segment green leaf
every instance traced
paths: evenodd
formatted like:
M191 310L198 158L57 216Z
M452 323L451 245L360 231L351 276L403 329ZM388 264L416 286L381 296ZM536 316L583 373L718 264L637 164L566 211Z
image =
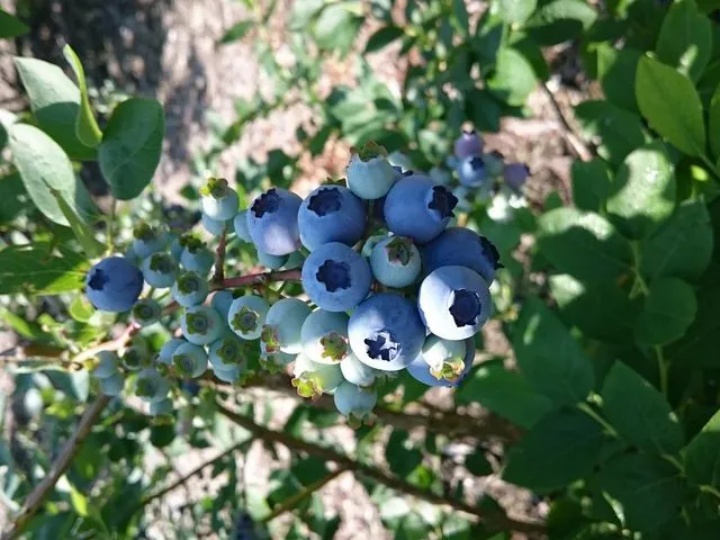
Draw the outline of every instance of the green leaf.
M497 101L487 90L473 89L466 95L465 105L468 118L472 121L476 129L483 132L498 132L500 128L501 108Z
M521 25L531 16L537 5L537 0L497 0L493 5L496 9L497 14L501 17L504 22L511 25Z
M482 449L478 449L473 453L468 456L465 460L465 465L470 473L476 476L487 476L493 474L493 469L491 463L489 462Z
M40 127L44 131L63 148L72 159L79 160L89 160L94 159L96 154L95 150L86 146L78 139L75 129L76 120L79 114L81 97L79 89L75 85L63 72L59 67L43 61L29 58L21 58L15 57L15 63L24 87L28 95L31 107Z
M50 191L67 220L72 231L86 255L91 259L101 256L105 250L103 244L96 240L93 229L87 226L72 207L71 208L58 191L49 187Z
M88 501L84 494L81 493L78 489L71 485L71 489L70 493L71 501L73 508L77 514L83 517L89 516Z
M138 196L151 181L160 159L164 134L164 114L161 104L153 99L133 98L123 102L115 108L103 135L102 141L99 147L99 164L103 175L109 184L113 195L120 200L128 200Z
M713 42L711 21L699 12L694 2L690 0L683 0L673 4L665 15L658 39L656 49L658 59L686 75L693 81L697 81L707 64L711 56Z
M619 50L609 43L602 43L597 46L598 66L598 76L601 82L606 98L615 105L632 112L640 112L636 99L635 84L638 63L642 52L631 48L624 48Z
M84 186L75 176L71 162L61 147L40 129L24 124L14 124L11 129L10 135L13 160L21 176L28 194L38 209L50 220L61 225L68 226L69 223L53 192L59 197L82 218L87 217L93 206L90 198Z
M575 110L576 115L588 139L599 138L598 151L599 155L607 160L613 165L618 165L635 149L647 142L647 137L642 127L641 120L638 115L618 107L607 101L586 101L577 106Z
M553 0L542 3L527 22L527 27L534 39L541 45L554 45L580 36L583 30L588 29L593 23L597 17L596 11L584 0Z
M577 341L555 315L539 299L533 298L528 300L524 306L519 319L513 331L513 343L519 367L530 383L537 391L551 399L556 405L571 404L584 401L594 385L594 374L591 361L586 355Z
M465 3L465 0L452 0L452 21L458 32L463 38L467 38L469 34L469 17Z
M636 150L629 154L620 167L611 185L611 193L607 203L607 210L620 230L627 236L637 239L646 238L654 232L674 211L676 186L674 169L663 143L655 142Z
M685 497L686 491L680 477L680 472L669 463L655 456L646 454L631 454L615 458L602 469L596 478L598 486L614 500L621 511L624 525L630 529L643 532L656 530L679 513L678 509Z
M618 234L612 225L604 218L598 214L582 212L573 208L559 208L542 215L538 221L538 250L561 272L570 274L581 281L604 281L626 275L630 270L632 257L630 244Z
M720 490L720 412L718 410L697 435L691 440L686 449L685 460L685 470L689 480L698 485L708 485Z
M588 162L578 161L574 161L571 167L573 201L578 209L593 212L599 212L603 209L609 193L610 187L610 170L602 159L596 158Z
M228 44L242 39L257 23L252 20L242 20L233 25L233 26L224 33L219 42L222 45Z
M375 52L381 49L403 36L404 32L401 28L393 25L385 26L376 31L368 40L365 49L365 54Z
M601 394L605 416L621 437L631 444L650 453L669 454L678 454L683 445L683 432L664 396L647 381L630 368L617 361L605 379Z
M29 31L29 27L16 17L1 9L0 10L0 38L14 38L25 34Z
M418 450L410 445L410 439L406 431L399 429L393 429L385 448L385 457L393 473L401 477L405 478L418 466L422 463L422 453Z
M83 67L80 60L74 51L68 44L63 49L63 53L66 59L71 66L77 79L81 97L80 106L75 126L76 135L81 142L87 146L93 148L97 147L100 142L102 137L102 133L93 114L88 94L86 81Z
M603 452L603 444L607 438L598 422L577 409L560 409L549 414L540 420L509 453L507 464L503 472L503 480L541 493L564 487L570 483L591 473L594 466Z
M637 341L643 344L661 346L672 342L682 337L694 319L697 311L697 303L693 288L685 282L676 278L659 278L651 282L648 294L645 300L645 306L636 323L635 334Z
M702 200L687 200L679 205L674 213L657 232L640 245L642 274L652 279L659 276L673 276L693 281L699 279L709 264L713 248L713 233L707 208Z
M713 94L710 102L709 111L708 127L709 131L709 139L711 150L716 158L720 158L720 84Z
M329 50L337 50L343 56L348 53L357 35L361 23L363 19L354 13L356 2L340 2L326 5L315 22L313 28L316 45L322 49Z
M14 173L6 176L0 177L0 225L10 223L27 209L28 204L26 191L24 187L22 179L18 173Z
M644 57L639 60L636 81L636 97L641 112L648 120L652 128L686 154L693 156L704 156L706 142L702 108L699 96L692 83L686 76L650 57Z
M486 83L491 92L510 105L515 106L520 106L524 105L528 96L537 85L534 71L532 66L520 52L508 47L499 49L496 60L495 71Z
M506 370L501 363L483 362L463 383L454 395L458 403L466 404L478 402L484 407L497 414L524 428L530 428L545 414L553 409L553 403L548 398L534 390L522 374Z
M30 294L43 295L52 295L81 289L84 285L85 275L88 265L85 258L75 253L65 252L61 255L54 255L50 243L37 243L28 245L11 246L0 251L0 294L12 294L27 290Z

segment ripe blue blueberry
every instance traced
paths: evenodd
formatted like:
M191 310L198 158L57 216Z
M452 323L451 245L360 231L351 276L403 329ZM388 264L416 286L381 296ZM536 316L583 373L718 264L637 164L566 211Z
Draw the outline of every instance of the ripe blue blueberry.
M134 228L133 233L134 239L132 244L133 250L139 259L144 259L156 252L162 251L167 247L169 240L168 235L164 232L150 226L145 223L141 223Z
M159 416L168 415L172 413L173 409L173 403L171 399L167 398L159 401L154 401L149 404L149 414L152 416Z
M454 153L457 158L461 160L469 156L481 154L482 153L484 144L480 136L474 131L464 131L454 143Z
M208 364L208 358L205 349L201 346L190 343L184 343L175 350L172 357L172 362L178 373L182 376L192 378L198 378L207 370Z
M198 345L206 345L218 339L225 329L225 323L221 318L217 311L210 307L201 306L187 308L181 316L181 327L183 335L188 342Z
M155 368L146 368L139 372L135 381L135 394L141 398L148 402L154 402L161 401L167 398L170 390L170 383L167 378L163 377Z
M233 227L236 233L237 237L241 240L245 242L251 243L252 241L249 231L248 226L248 218L247 216L248 210L240 210L236 216L233 221Z
M309 194L300 207L298 215L298 223L301 242L307 249L311 251L326 243L339 242L352 246L362 238L366 226L367 210L364 202L351 192L348 188L337 185L326 185L318 188Z
M304 354L311 360L319 363L336 364L346 357L349 352L348 333L347 329L349 318L344 312L331 312L317 308L306 318L301 329L301 337Z
M233 300L228 311L227 320L230 329L241 338L247 340L252 340L257 339L261 336L262 328L265 323L266 317L270 306L263 298L252 295L246 295Z
M335 390L334 397L334 403L339 412L345 416L351 416L361 419L369 415L374 408L377 402L377 392L373 389L363 388L349 382L344 382Z
M98 362L92 373L96 378L101 379L106 378L118 373L119 360L117 354L112 351L100 351L97 355Z
M457 170L458 177L460 184L469 187L480 187L488 181L489 177L485 161L481 155L471 155L461 160L458 165Z
M184 307L190 307L204 303L209 291L208 281L196 273L188 271L180 273L175 283L172 288L172 295L175 301L180 305Z
M473 364L475 353L474 343L472 339L468 339L463 342L455 342L465 344L465 348L464 367L458 376L454 377L450 380L446 378L439 378L431 372L431 367L424 358L423 355L419 355L412 363L407 366L408 373L414 378L420 382L428 386L451 387L456 387L468 374Z
M479 273L490 285L494 279L497 269L502 267L499 261L499 254L495 246L486 238L467 228L453 227L446 230L432 241L422 247L423 273L428 274L443 266L464 266Z
M123 257L114 256L102 260L93 266L87 274L85 284L86 297L96 309L111 312L123 312L129 310L136 302L143 288L143 276L140 270L128 260Z
M132 315L133 320L140 326L148 326L158 321L162 314L162 309L160 305L156 300L150 298L146 298L139 301L133 306Z
M229 222L214 219L203 213L201 216L201 224L206 231L210 234L214 236L221 236L225 230L229 227Z
M216 292L215 292L211 300L211 307L216 310L223 320L227 321L229 309L234 299L232 292L228 290L221 290Z
M358 360L354 354L350 353L340 363L340 368L345 380L356 385L366 387L372 385L375 381L380 372Z
M370 289L372 278L370 268L366 260L346 245L341 243L330 243L319 247L309 255L303 266L301 276L303 288L311 300L319 307L327 311L338 312L349 310L358 305L367 295Z
M409 238L398 236L392 236L384 239L374 246L370 259L370 264L374 277L383 285L394 288L402 288L413 284L420 274L421 268L421 258L418 249Z
M526 182L530 173L529 169L524 163L511 163L506 165L505 166L503 172L503 178L505 182L510 188L516 192L520 192L523 186Z
M331 365L314 362L306 357L303 353L296 357L293 371L294 377L291 384L296 388L299 395L303 397L317 399L323 393L333 392L344 380L339 365Z
M297 250L300 246L300 242L297 216L302 200L299 196L286 190L278 188L271 188L254 200L247 214L247 222L249 235L258 250L271 255L287 255Z
M304 302L296 298L284 298L273 304L267 312L261 335L261 339L266 351L271 354L279 351L291 354L299 354L302 350L301 328L304 322L311 311L310 307Z
M371 200L379 199L388 193L397 176L396 172L386 159L384 149L373 143L368 143L352 156L346 172L348 188L356 195L362 199Z
M194 272L201 276L207 276L214 263L215 258L213 252L208 249L205 243L190 235L186 235L180 240L184 247L183 251L180 257L180 263L185 270Z
M157 356L157 361L163 364L168 365L172 365L172 356L179 346L180 346L187 342L183 339L173 338L163 344Z
M457 198L445 187L436 184L426 176L415 174L400 179L391 189L387 196L384 207L385 220L390 231L401 236L407 236L420 243L428 242L440 234L454 215L453 211L457 203Z
M164 252L157 252L152 254L147 258L142 261L142 271L144 279L149 286L160 289L171 287L174 282L177 275L177 263L170 253Z
M420 353L425 337L425 328L415 305L404 297L393 293L380 293L370 297L360 304L350 317L348 328L350 344L353 352L360 361L373 368L385 371L396 371L405 367Z
M112 397L120 395L123 390L125 382L124 376L119 372L111 375L105 378L99 379L101 391L104 395Z
M429 274L422 282L419 290L418 303L420 314L429 331L439 337L449 340L462 340L472 337L482 326L492 313L492 304L488 284L478 273L461 266L444 266Z
M224 179L210 178L204 186L200 189L201 197L200 201L203 213L215 221L224 222L234 218L238 210L239 201L237 193L233 189L228 186L228 182Z

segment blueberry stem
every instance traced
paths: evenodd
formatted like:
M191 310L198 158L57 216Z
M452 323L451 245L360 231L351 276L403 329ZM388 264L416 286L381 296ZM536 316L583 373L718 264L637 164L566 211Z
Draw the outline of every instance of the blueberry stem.
M212 283L222 283L224 280L224 270L227 241L227 224L225 224L222 231L216 251L215 273L212 279Z

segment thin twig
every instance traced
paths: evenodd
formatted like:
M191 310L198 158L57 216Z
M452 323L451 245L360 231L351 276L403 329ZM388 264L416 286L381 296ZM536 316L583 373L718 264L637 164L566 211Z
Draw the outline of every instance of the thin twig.
M301 452L335 463L339 466L370 478L390 488L438 505L444 505L477 518L493 530L510 530L526 533L539 534L545 531L545 526L541 523L519 521L509 518L502 513L482 510L457 499L440 495L413 485L403 479L389 474L375 467L358 462L332 449L302 440L283 432L274 431L255 423L251 418L238 414L227 408L218 399L217 404L220 413L233 422L249 431L258 438L266 442L279 443L294 451Z
M224 274L227 238L227 223L223 228L223 229L216 251L215 271L212 282L220 284L225 280Z
M564 135L569 145L575 156L583 161L591 161L596 153L574 130L562 111L562 110L554 95L546 83L541 83L541 88L547 97L557 117L564 129Z
M66 442L57 458L52 465L46 477L33 489L19 513L13 520L9 529L2 535L1 540L13 540L19 536L30 519L35 515L51 492L58 481L68 468L100 415L110 400L107 396L101 395L84 412L74 432Z
M225 279L217 289L225 289L270 283L276 281L300 281L300 270L294 269L293 270L277 271L264 272L235 277Z

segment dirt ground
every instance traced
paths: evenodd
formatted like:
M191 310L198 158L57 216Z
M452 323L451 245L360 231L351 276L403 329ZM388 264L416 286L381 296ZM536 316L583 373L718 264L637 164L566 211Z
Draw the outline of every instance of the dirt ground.
M167 127L165 150L155 182L169 198L193 176L192 157L208 145L210 138L207 112L212 111L231 122L234 117L234 100L267 90L250 42L243 41L219 48L216 44L225 31L238 21L250 15L240 2L229 0L37 0L31 35L12 43L0 43L0 107L18 111L26 105L19 91L10 54L30 55L63 65L62 44L71 43L83 62L91 85L98 87L110 80L116 89L158 98L165 104ZM574 151L548 93L539 89L530 97L531 119L505 119L500 133L486 136L489 148L501 151L508 158L528 163L533 175L526 194L536 204L541 204L548 191L557 190L566 195L569 189L569 168ZM280 147L290 152L297 148L294 138L295 127L309 118L308 108L299 105L249 125L238 142L221 155L219 175L233 176L235 162L241 155L262 159L269 148ZM336 538L341 540L358 537L385 539L377 512L360 485L346 473L322 490L329 507L339 513L345 521ZM550 53L559 74L546 85L561 109L569 118L571 106L587 96L571 49L558 48ZM332 173L340 173L346 165L350 150L341 144L330 147L326 153L306 163L303 177L297 179L302 191ZM514 517L520 518L543 511L531 502L529 493L510 489L494 476L475 487L478 493L485 490L499 495ZM386 83L398 89L403 67L394 49L390 48L370 59ZM284 44L283 18L290 10L292 1L282 0L268 31L278 56L289 54ZM320 84L331 85L354 82L347 65L331 65ZM248 457L254 470L268 469L270 455L256 450ZM182 489L169 499L166 517L172 524L174 507L187 502ZM199 454L177 466L182 471L190 470L208 456ZM5 336L0 342L0 352L12 344L12 336ZM0 0L0 5L14 12L14 1ZM340 433L339 440L350 441L348 433Z

